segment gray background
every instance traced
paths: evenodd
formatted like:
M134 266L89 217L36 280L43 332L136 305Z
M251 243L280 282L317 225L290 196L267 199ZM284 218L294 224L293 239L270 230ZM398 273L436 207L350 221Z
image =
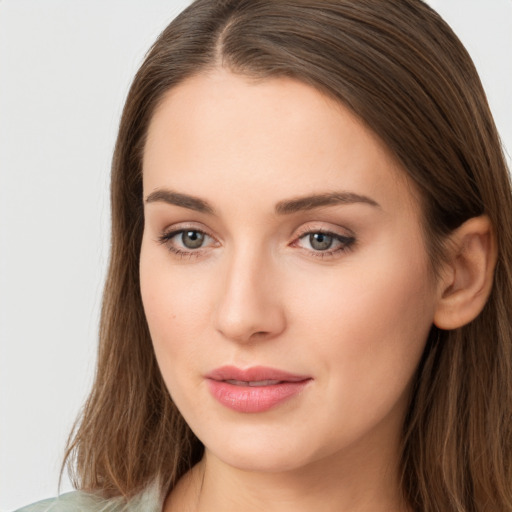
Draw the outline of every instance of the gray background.
M166 24L189 2L180 0L0 0L0 511L5 512L33 501L56 494L60 462L67 435L92 381L102 283L108 254L109 219L108 192L109 166L121 108L131 80L147 49ZM505 146L512 152L512 58L512 0L430 0L432 4L454 28L473 57L481 76ZM65 477L62 491L72 488Z

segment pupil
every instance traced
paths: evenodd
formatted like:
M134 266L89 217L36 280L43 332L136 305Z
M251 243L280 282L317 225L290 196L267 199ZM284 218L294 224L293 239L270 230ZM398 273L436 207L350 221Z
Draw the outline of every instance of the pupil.
M203 244L204 238L204 234L197 231L190 231L182 233L182 240L183 244L186 248L191 249L199 248Z
M326 250L330 248L333 242L333 237L330 236L323 233L314 233L309 236L311 247L316 250L322 251Z

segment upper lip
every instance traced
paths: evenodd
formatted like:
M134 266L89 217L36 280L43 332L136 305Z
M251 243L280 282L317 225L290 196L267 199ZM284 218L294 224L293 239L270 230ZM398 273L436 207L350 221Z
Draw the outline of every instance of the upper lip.
M294 374L279 369L269 368L271 367L258 366L242 369L232 366L224 366L213 370L205 376L206 378L218 381L235 380L239 381L252 382L271 380L275 380L289 382L298 382L311 379L311 376Z

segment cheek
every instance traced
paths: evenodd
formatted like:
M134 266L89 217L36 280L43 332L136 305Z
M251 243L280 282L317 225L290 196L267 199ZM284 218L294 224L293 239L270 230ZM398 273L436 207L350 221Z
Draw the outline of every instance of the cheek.
M338 277L322 280L315 280L314 286L304 280L302 287L301 301L295 308L298 313L295 324L300 325L303 333L308 332L309 348L319 366L319 372L329 376L326 385L342 404L352 404L353 410L365 416L370 415L377 417L392 407L408 388L421 356L432 322L434 311L434 296L429 283L429 275L421 254L408 259L381 252L379 260L358 260L357 264L347 264ZM362 404L366 404L364 410L359 409ZM358 421L355 415L352 420Z
M143 241L140 264L140 280L142 301L157 360L168 387L176 372L185 372L207 347L205 332L208 327L205 298L209 295L205 292L206 281L198 279L198 275L185 269L186 265L174 270L165 251L158 251L147 249Z

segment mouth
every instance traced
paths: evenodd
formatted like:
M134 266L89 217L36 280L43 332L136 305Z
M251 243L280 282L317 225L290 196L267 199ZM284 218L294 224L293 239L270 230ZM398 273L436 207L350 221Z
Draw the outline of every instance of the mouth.
M247 386L251 387L266 386L279 384L285 381L273 380L250 381L245 381L230 379L223 381L236 386Z
M309 376L295 374L281 370L268 367L259 366L242 369L232 366L224 366L214 370L205 376L206 378L217 381L228 381L236 385L265 385L276 384L282 382L297 382L312 378Z
M264 412L298 395L313 379L309 376L299 375L272 368L262 367L254 367L247 369L241 369L230 366L226 366L217 369L205 376L212 396L222 405L232 410L243 413L257 413Z

